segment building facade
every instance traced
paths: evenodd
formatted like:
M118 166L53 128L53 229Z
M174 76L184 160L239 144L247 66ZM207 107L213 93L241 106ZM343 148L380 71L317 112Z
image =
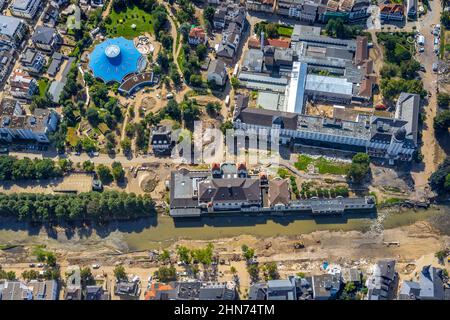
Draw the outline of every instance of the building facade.
M42 4L41 0L14 0L10 8L13 15L16 16L30 19L34 19L35 16Z
M7 45L16 48L20 46L22 42L28 31L28 27L23 20L15 17L0 15L0 44Z
M50 143L49 134L57 130L58 118L56 111L48 109L36 109L31 115L27 115L18 101L13 99L4 98L0 105L0 141L8 143L23 140L31 140L40 143Z

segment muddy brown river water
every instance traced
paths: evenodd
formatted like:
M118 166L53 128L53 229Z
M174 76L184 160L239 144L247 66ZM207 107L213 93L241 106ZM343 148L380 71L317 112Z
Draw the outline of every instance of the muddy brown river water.
M48 244L68 249L72 246L87 246L94 245L98 247L106 246L116 248L123 251L147 250L169 246L174 242L181 239L208 240L223 238L229 238L241 235L252 235L257 237L294 236L324 230L341 231L367 231L376 221L376 217L372 214L363 214L338 217L320 217L313 219L309 216L301 216L297 215L281 217L265 216L225 216L207 217L191 220L174 220L167 216L160 216L136 221L111 223L105 226L72 231L62 230L55 231L37 227L31 227L25 223L9 222L0 223L0 244ZM382 223L385 228L392 228L411 224L417 221L428 219L439 212L439 208L424 210L408 210L397 213L388 213Z

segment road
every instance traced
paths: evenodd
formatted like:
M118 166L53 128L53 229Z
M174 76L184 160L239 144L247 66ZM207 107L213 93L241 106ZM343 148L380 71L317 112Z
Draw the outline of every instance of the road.
M436 89L437 85L437 74L432 72L432 67L433 63L437 62L438 58L433 50L434 37L431 33L434 25L440 23L440 14L442 9L439 1L435 0L429 2L430 6L427 13L424 18L415 23L417 29L425 38L425 50L422 54L418 53L416 57L419 62L425 66L426 72L421 74L423 81L424 89L431 93L428 103L424 108L426 118L424 122L424 127L422 131L422 147L421 151L424 157L422 166L416 164L411 174L415 182L416 189L419 192L427 188L429 176L436 170L437 166L443 158L444 153L436 139L433 124L433 120L437 113Z

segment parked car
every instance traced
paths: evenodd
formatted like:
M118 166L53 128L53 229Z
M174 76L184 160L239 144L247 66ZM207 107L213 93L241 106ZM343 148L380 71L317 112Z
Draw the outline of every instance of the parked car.
M438 71L438 67L437 63L433 63L432 68L433 72L437 72Z
M100 267L100 265L98 264L93 264L92 267L94 269L99 269Z

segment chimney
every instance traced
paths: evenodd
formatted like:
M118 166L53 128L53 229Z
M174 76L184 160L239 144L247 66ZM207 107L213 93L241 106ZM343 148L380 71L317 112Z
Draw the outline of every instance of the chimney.
M264 50L264 46L265 40L264 35L264 31L261 31L261 35L260 39L261 43L260 44L261 50Z

